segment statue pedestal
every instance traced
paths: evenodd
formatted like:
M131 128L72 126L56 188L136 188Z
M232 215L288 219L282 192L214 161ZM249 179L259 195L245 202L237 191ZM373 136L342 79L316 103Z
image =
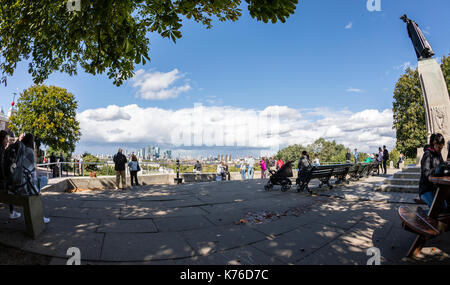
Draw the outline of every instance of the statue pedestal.
M446 144L450 138L450 100L445 80L440 66L434 58L426 58L418 61L418 71L424 98L424 105L426 113L426 120L428 136L427 137L427 143L432 133L440 133L445 137ZM448 151L446 146L441 153L445 161L446 160Z

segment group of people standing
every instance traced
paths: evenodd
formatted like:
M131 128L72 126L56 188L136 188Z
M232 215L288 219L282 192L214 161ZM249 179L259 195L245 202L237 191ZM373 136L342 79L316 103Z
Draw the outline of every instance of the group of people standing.
M52 154L48 158L44 156L43 161L44 165L46 163L50 163L50 168L52 172L52 176L53 178L58 177L62 177L63 173L63 166L64 158L63 153L59 153L59 154L58 158L55 154L56 153L50 153Z
M113 160L115 164L116 180L116 189L123 189L127 188L126 179L126 167L127 161L130 173L130 178L131 186L138 186L140 185L138 181L137 173L141 170L139 165L138 160L135 154L131 154L131 159L129 163L126 156L122 153L123 149L119 148L118 153L114 155ZM120 184L122 184L122 188L120 188Z
M380 163L378 167L378 173L380 173L380 167L381 169L382 173L387 174L387 163L389 159L389 151L388 151L386 146L384 144L383 148L379 147L378 152L378 153L371 154L364 162L366 163L370 163L376 161ZM359 161L360 155L357 149L355 148L353 155L355 165ZM347 149L346 158L346 162L348 163L352 163L351 159L352 155L349 149Z
M247 159L241 159L239 167L240 171L241 177L243 180L248 179L253 179L254 173L255 164L256 164L255 160L252 155ZM267 157L262 157L259 163L261 171L261 178L266 178L269 170L271 169L273 170L277 170L282 167L284 163L280 158L277 162L273 157L269 159L265 158Z

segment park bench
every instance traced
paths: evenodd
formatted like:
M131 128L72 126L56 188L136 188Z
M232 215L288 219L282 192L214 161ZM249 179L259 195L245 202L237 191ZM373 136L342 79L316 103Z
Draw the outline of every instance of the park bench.
M358 180L363 177L364 177L364 172L365 174L369 166L368 164L360 164L359 162L358 167L359 165L356 175L357 180Z
M374 163L367 163L365 166L365 167L360 175L360 178L366 178L370 176L372 172L373 166L374 168Z
M321 183L319 184L319 188L326 184L331 190L332 186L329 182L332 176L336 178L335 184L339 184L344 182L349 183L349 179L347 179L347 176L350 176L350 180L359 180L360 178L369 176L371 173L373 168L376 167L376 163L366 163L362 164L345 164L337 165L319 166L315 166L308 170L303 170L300 172L296 181L298 189L298 192L305 189L311 192L308 186L309 182L313 179L319 179Z
M351 167L351 164L344 164L340 165L332 165L333 169L333 175L335 178L336 179L335 184L340 184L344 182L348 184L351 183L347 180L347 176L349 171Z
M23 213L25 221L26 233L34 239L45 229L45 226L43 218L43 207L42 203L41 196L26 196L12 195L5 192L0 192L0 203L11 204L15 206L19 206L23 207Z
M408 231L417 234L417 236L410 248L407 254L408 257L416 256L420 253L427 240L434 238L440 235L440 234L449 230L450 220L450 214L444 212L444 201L448 201L450 197L450 177L430 177L429 180L437 185L438 189L436 193L432 204L427 215L422 211L414 211L410 208L406 206L399 206L398 213L402 222L402 227Z
M313 179L319 179L320 181L319 188L323 186L321 185L327 184L330 189L334 188L329 183L329 181L333 174L333 171L334 167L332 166L315 166L308 170L304 170L300 172L296 182L297 182L297 186L298 188L297 192L302 191L305 189L309 192L311 192L308 186L309 182Z
M360 168L360 165L358 164L352 164L350 167L349 172L348 170L349 180L350 180L354 181L359 180L358 172Z

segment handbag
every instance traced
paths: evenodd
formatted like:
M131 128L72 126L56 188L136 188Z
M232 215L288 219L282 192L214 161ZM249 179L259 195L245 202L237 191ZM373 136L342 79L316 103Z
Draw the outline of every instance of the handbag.
M142 170L141 169L138 163L137 166L137 170L138 172Z

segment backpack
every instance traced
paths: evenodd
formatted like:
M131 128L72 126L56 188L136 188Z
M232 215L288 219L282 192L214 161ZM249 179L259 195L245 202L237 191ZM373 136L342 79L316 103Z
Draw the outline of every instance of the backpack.
M25 151L26 147L20 142L16 142L8 147L5 151L4 156L3 167L7 189L10 194L25 196L39 195L39 191L36 187L32 181L32 172L25 168L24 165Z

